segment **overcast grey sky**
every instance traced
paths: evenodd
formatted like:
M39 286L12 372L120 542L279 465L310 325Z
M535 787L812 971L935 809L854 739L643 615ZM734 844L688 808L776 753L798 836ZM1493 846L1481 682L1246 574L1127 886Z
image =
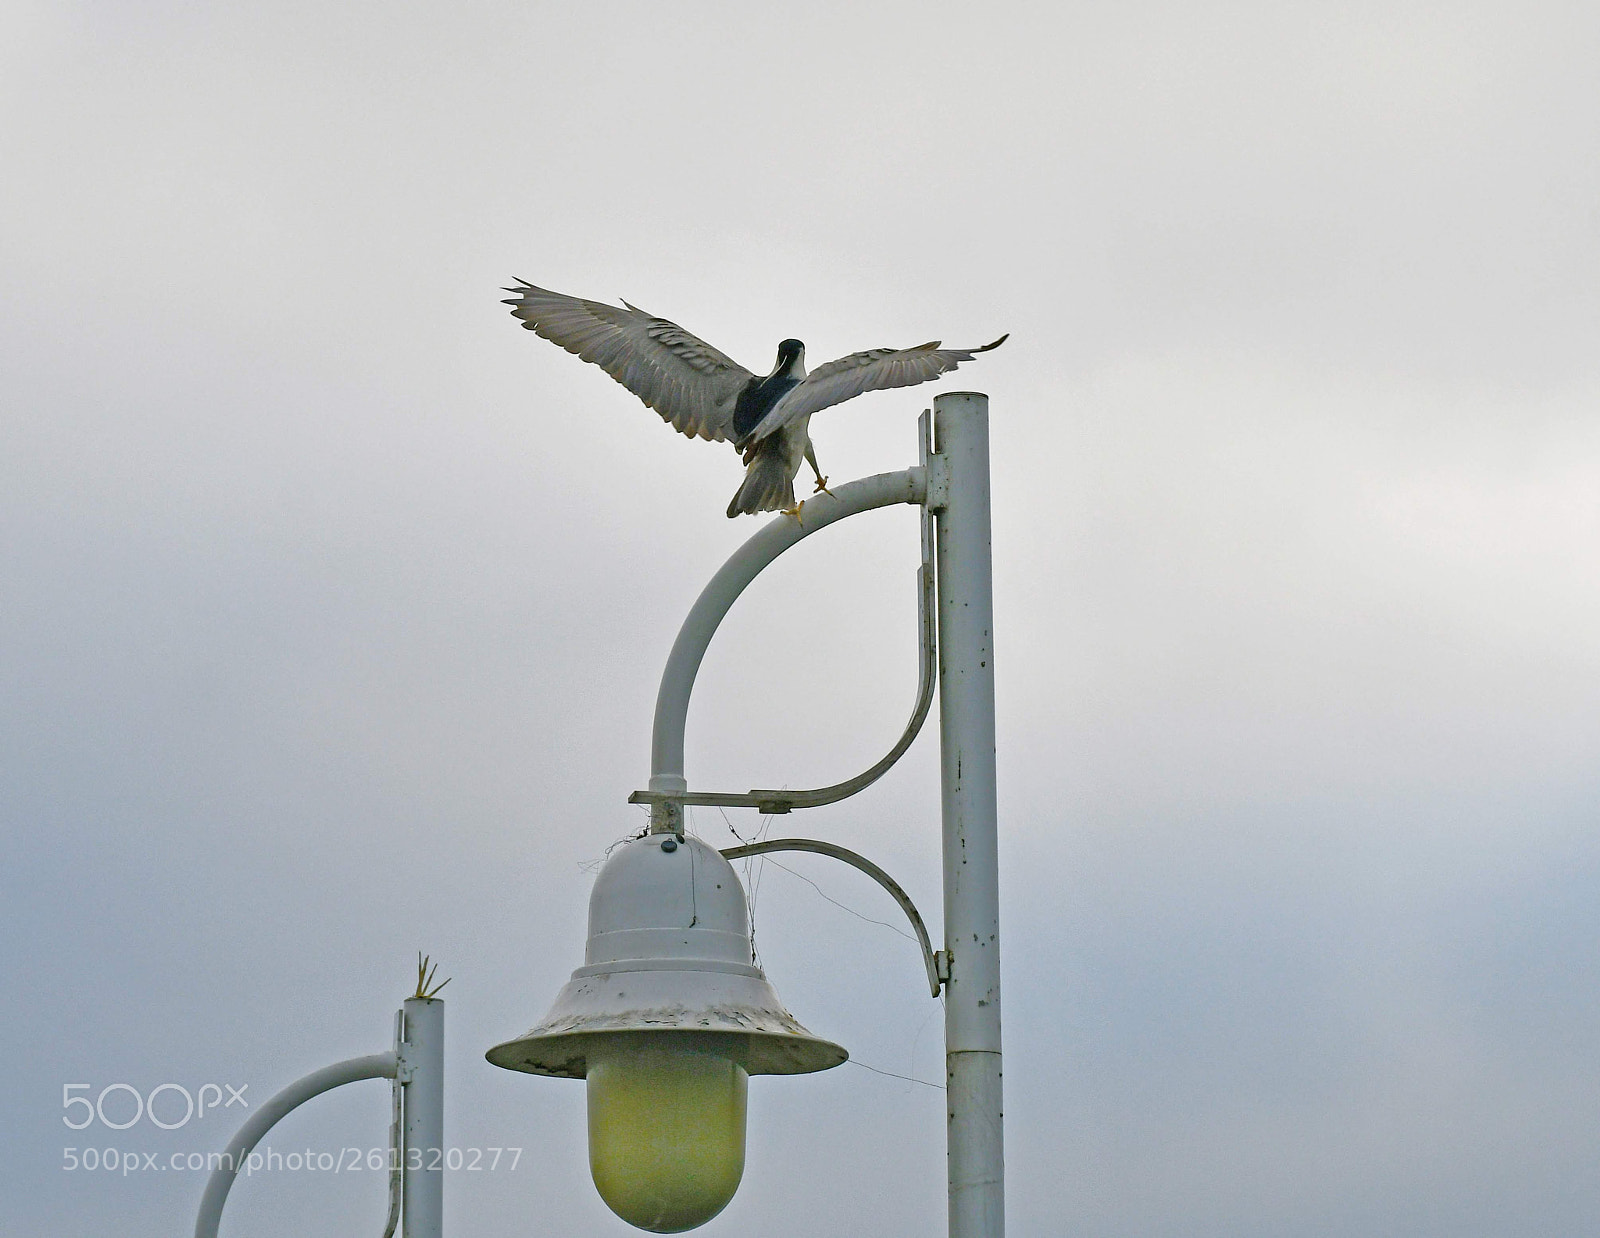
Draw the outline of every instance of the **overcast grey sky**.
M721 515L740 473L733 452L676 436L605 376L519 329L496 298L512 277L663 313L759 371L789 334L816 360L879 344L1011 342L946 383L992 396L1010 1218L1013 1234L1157 1238L1589 1236L1600 1222L1600 73L1600 9L1581 3L651 5L10 3L0 9L0 815L7 994L0 1229L41 1238L185 1233L203 1187L198 1174L64 1171L65 1146L168 1154L221 1148L240 1108L173 1129L66 1130L62 1085L247 1083L253 1102L328 1060L381 1049L418 948L448 974L448 1142L525 1148L519 1166L449 1179L450 1233L623 1235L586 1180L582 1087L495 1071L481 1053L535 1021L579 958L592 862L637 825L655 683L678 622L706 578L757 524ZM808 542L757 583L713 645L690 716L689 775L699 786L804 785L865 767L897 733L914 687L911 512L865 517ZM816 1077L754 1081L747 1177L715 1234L928 1236L943 1231L943 1121L939 1091L849 1066ZM755 897L761 958L795 1014L870 1067L938 1081L942 1037L913 946L769 863ZM794 824L875 858L938 920L937 782L930 735L871 792ZM384 1199L375 1175L280 1174L239 1184L224 1227L229 1236L380 1232ZM868 396L813 421L820 461L837 480L909 464L927 389ZM272 1142L316 1151L383 1143L385 1089L366 1083L295 1114ZM866 879L811 856L783 862L864 917L894 919ZM714 812L692 825L718 846L733 838Z

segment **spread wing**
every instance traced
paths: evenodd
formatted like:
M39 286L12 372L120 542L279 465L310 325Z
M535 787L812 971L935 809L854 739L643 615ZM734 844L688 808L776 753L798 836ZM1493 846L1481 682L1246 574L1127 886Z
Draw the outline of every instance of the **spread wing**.
M518 286L505 289L515 296L505 301L524 326L588 362L595 363L683 434L715 441L730 439L733 413L738 394L753 374L713 347L677 325L625 303L623 308L552 292L521 281Z
M880 348L855 353L820 366L775 404L749 437L762 439L800 418L869 391L908 386L935 379L976 355L999 347L1009 336L1003 335L993 343L972 349L943 349L938 341L904 349Z

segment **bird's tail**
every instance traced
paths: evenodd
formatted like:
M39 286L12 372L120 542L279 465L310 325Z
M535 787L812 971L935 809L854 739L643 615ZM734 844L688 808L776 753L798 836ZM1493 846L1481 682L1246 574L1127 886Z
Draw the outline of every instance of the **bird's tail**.
M792 475L782 447L783 436L775 434L760 442L752 453L743 483L727 509L727 517L788 509L795 505Z

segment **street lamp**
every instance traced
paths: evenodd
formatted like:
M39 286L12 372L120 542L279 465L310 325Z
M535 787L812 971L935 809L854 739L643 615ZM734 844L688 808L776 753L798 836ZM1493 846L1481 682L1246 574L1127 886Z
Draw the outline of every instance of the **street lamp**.
M754 960L744 891L729 861L705 842L667 832L639 837L612 850L591 895L585 965L576 970L544 1019L526 1034L487 1052L494 1065L530 1073L587 1080L590 1165L595 1185L611 1210L635 1226L659 1233L676 1233L707 1222L729 1202L743 1174L747 1075L804 1073L836 1066L848 1056L840 1046L813 1036L786 1009Z
M591 893L586 957L542 1021L524 1035L488 1050L489 1062L516 1071L587 1080L591 1173L607 1206L638 1228L669 1234L702 1225L728 1204L743 1174L747 1076L808 1073L842 1064L846 1050L811 1033L790 1014L754 959L747 902L730 860L780 850L808 850L847 862L877 880L906 912L921 946L931 993L945 1001L949 1228L950 1238L1004 1238L998 902L987 397L951 392L920 418L921 463L911 470L861 479L807 501L802 513L765 524L716 574L691 609L669 655L656 702L649 787L629 798L652 808L648 831L612 849ZM760 571L804 537L845 517L897 503L922 507L922 564L918 574L922 669L910 721L887 755L857 777L817 790L755 790L740 794L691 791L684 773L684 730L692 684L710 640L731 605ZM200 1205L195 1238L215 1238L229 1189L265 1133L293 1108L330 1089L370 1077L393 1080L390 1213L385 1238L440 1238L442 1230L443 1007L423 960L416 993L397 1015L394 1049L321 1069L283 1089L245 1123L217 1161ZM944 948L934 952L920 914L902 889L871 861L833 843L786 837L719 851L684 832L687 805L744 806L775 815L842 800L877 780L911 746L928 713L936 680L940 695Z
M923 949L932 993L945 999L950 1238L1001 1238L1004 1229L998 901L987 397L949 392L920 421L922 462L916 468L848 483L806 502L801 513L769 522L729 559L692 606L669 656L656 701L649 786L630 800L651 805L650 830L613 850L591 894L587 955L544 1019L526 1034L488 1050L489 1062L512 1070L587 1080L591 1172L606 1204L629 1223L654 1232L678 1232L702 1224L726 1206L742 1175L746 1081L749 1074L812 1072L844 1062L845 1050L808 1032L784 1007L754 960L744 893L728 859L782 849L817 851L849 862L880 881L908 913ZM733 602L762 569L807 535L850 515L901 502L921 505L923 564L918 576L923 668L911 721L888 755L856 778L814 791L753 790L743 794L691 791L684 772L684 732L690 693L709 641ZM915 908L899 887L871 862L831 843L787 838L719 852L684 832L687 805L743 806L778 815L837 801L864 789L896 762L917 735L931 702L936 667L940 698L945 945L934 953Z

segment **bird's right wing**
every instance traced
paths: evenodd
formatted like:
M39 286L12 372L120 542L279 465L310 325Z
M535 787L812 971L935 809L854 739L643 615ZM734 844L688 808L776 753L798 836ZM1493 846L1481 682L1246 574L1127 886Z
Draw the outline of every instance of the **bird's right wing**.
M624 303L625 309L549 291L523 282L505 290L517 295L505 301L526 328L604 370L682 433L714 441L728 441L738 393L753 375L721 352L675 324Z
M998 348L1009 336L1005 335L985 346L965 349L942 349L938 340L910 348L880 348L858 352L821 365L783 396L749 434L745 441L763 439L807 415L871 391L919 384L937 378L978 354Z

